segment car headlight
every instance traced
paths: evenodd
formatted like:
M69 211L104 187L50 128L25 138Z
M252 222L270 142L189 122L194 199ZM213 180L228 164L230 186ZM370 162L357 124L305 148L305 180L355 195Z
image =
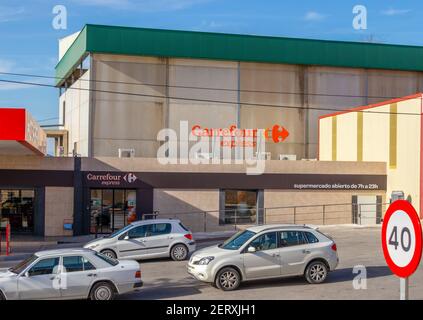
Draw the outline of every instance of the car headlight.
M93 245L88 245L87 248L92 250L98 247L100 244L91 244Z
M213 262L214 258L213 256L208 256L210 257L205 257L201 259L196 263L199 265L208 265L212 260Z

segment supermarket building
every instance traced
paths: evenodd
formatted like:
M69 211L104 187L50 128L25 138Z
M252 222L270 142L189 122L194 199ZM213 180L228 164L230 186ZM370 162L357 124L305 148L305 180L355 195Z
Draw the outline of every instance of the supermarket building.
M417 47L178 31L87 25L79 32L60 41L59 49L60 59L56 68L57 86L60 90L59 108L60 124L56 130L46 132L56 139L56 157L22 156L9 150L0 156L0 171L1 213L25 232L47 236L88 234L94 232L109 232L124 225L133 214L139 219L153 213L163 217L179 217L194 231L218 231L255 223L289 222L322 224L347 223L379 223L392 190L408 192L404 186L390 180L387 159L365 158L361 161L339 157L326 157L327 129L319 136L319 117L359 105L366 105L423 91L423 47ZM263 175L249 176L243 164L159 165L156 156L162 142L158 141L157 134L163 127L179 131L181 121L187 121L188 128L239 129L271 128L275 126L290 133L281 141L266 140L265 171ZM359 221L359 205L367 206L367 217ZM342 143L337 150L348 146Z

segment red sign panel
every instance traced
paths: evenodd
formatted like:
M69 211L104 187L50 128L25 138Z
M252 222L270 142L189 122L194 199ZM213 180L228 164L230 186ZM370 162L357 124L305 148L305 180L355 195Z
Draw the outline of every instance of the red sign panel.
M46 154L47 140L46 133L25 109L0 108L0 141L16 141L23 145L37 154Z
M13 109L5 108L0 110L0 140L9 140L24 141L26 133L26 109Z

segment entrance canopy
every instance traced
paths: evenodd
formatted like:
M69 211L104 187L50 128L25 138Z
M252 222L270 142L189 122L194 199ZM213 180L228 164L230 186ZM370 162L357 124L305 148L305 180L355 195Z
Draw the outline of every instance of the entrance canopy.
M46 134L44 131L28 112L24 109L0 108L0 155L39 155L43 156L46 154L47 140Z

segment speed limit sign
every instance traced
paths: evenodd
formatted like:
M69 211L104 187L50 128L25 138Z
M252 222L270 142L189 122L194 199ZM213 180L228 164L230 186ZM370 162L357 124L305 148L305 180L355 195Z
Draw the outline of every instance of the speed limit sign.
M392 203L389 207L385 215L382 227L382 246L385 259L389 267L395 275L401 278L407 278L415 272L420 262L422 251L422 231L419 217L415 209L408 201L403 200L399 200ZM401 297L407 298L408 294L408 278L405 283L401 282Z

